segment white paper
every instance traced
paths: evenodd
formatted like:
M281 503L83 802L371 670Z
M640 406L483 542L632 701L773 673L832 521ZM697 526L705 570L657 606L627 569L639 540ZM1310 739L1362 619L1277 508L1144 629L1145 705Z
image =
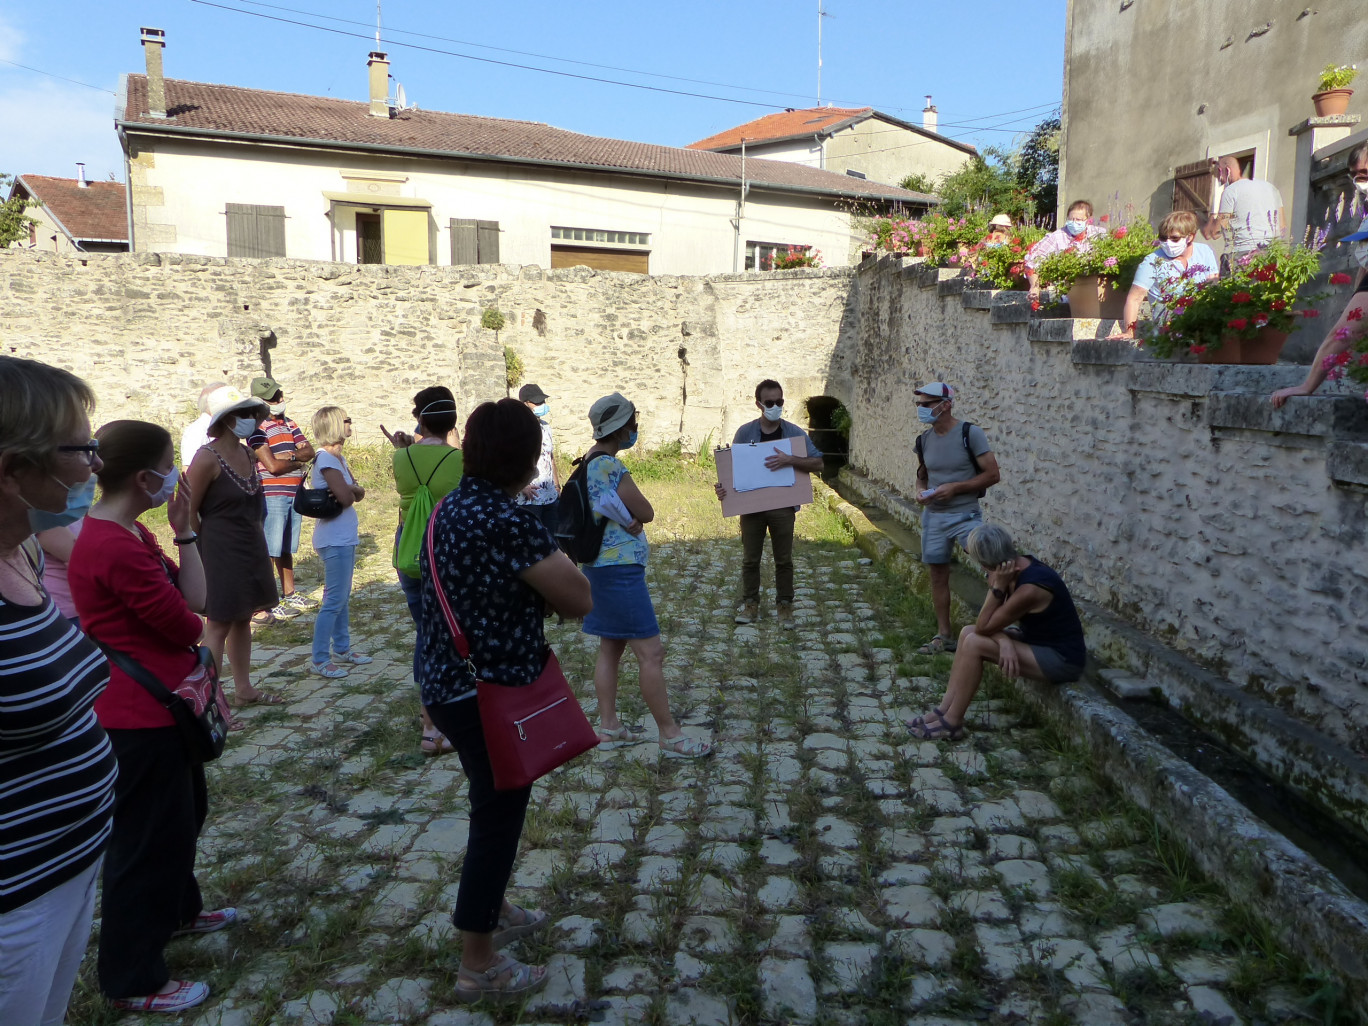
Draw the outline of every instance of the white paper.
M777 452L792 456L792 443L789 438L775 442L733 445L731 449L733 482L733 489L738 492L750 491L770 487L787 487L796 484L796 475L793 466L786 466L776 470L769 470L763 462Z
M634 519L621 500L619 494L615 491L604 493L593 508L594 512L625 527Z

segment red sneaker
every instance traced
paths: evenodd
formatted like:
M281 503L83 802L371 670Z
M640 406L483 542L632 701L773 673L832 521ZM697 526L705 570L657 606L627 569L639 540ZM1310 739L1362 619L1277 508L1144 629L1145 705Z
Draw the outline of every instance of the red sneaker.
M119 1009L144 1012L173 1013L197 1006L207 998L210 992L208 985L201 982L173 980L174 987L169 993L158 993L142 997L111 999L110 1004Z
M216 932L235 923L238 917L237 909L233 907L226 907L215 911L204 912L197 916L193 922L173 932L172 937Z

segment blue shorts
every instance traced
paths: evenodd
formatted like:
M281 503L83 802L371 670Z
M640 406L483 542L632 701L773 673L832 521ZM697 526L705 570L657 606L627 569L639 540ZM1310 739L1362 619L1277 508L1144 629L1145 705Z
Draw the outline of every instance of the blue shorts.
M971 510L940 513L924 509L921 515L921 561L926 564L949 564L952 560L953 547L957 543L962 547L968 534L983 523L981 509L975 508Z
M283 552L296 553L299 547L302 516L293 510L294 496L290 495L265 496L266 514L264 525L264 532L268 553L273 558L279 558ZM288 550L283 545L288 540ZM288 539L284 535L289 530Z
M645 580L645 565L627 564L598 567L586 565L582 568L591 585L593 608L584 620L583 633L604 638L627 640L652 638L659 635L660 631Z

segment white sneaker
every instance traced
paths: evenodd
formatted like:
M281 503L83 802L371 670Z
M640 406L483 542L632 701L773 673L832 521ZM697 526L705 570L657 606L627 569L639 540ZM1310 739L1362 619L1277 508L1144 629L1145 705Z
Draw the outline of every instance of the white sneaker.
M355 665L365 665L374 662L373 658L366 654L353 649L341 654L334 653L334 659L340 663L349 663Z

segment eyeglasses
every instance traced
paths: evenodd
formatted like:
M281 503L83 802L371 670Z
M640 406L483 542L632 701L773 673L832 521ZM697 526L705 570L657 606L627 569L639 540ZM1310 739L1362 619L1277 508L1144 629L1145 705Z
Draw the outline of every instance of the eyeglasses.
M1176 236L1161 237L1162 241L1176 242L1184 240L1188 237L1184 235L1180 235Z
M784 400L780 398L781 399L761 400L763 407L768 408L782 407L784 404Z
M350 418L344 418L343 423L346 424L352 424L352 419Z
M90 466L98 456L100 445L98 439L91 439L86 445L60 445L55 448L59 452L82 453L86 456L84 462Z
M924 401L918 401L917 406L924 408L930 408L941 404L945 400L941 399L934 399L936 400Z

